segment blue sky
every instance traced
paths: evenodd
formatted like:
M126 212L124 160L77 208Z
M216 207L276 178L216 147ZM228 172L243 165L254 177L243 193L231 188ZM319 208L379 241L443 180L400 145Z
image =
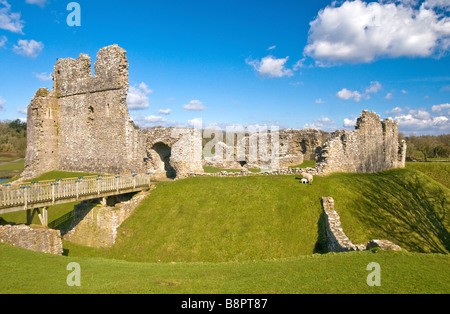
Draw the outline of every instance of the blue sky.
M0 120L26 118L25 110L37 89L41 87L52 87L51 74L57 58L76 57L81 53L88 53L94 63L98 49L115 43L126 50L130 65L130 90L128 100L130 114L137 124L144 127L186 125L200 117L206 125L255 124L299 129L309 127L331 131L344 128L353 129L354 119L365 109L377 112L383 118L391 117L399 120L400 130L408 134L450 134L450 4L448 0L318 1L219 0L161 1L78 0L81 10L81 26L70 27L67 22L69 0L0 0Z

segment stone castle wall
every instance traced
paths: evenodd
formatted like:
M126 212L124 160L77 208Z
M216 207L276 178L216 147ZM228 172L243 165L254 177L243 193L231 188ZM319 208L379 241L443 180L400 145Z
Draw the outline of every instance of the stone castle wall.
M92 76L91 61L88 55L81 54L77 60L71 58L58 60L54 70L54 82L52 91L41 89L32 100L28 110L28 142L25 177L32 177L51 170L55 170L110 173L132 171L145 172L145 134L135 128L129 117L126 101L128 90L128 63L125 50L115 45L101 49L98 53L95 65L95 77Z
M76 59L59 59L54 68L53 90L38 89L28 108L26 167L22 177L28 179L53 170L96 173L153 172L156 177L182 177L192 173L202 173L202 133L194 129L155 128L148 130L142 130L136 127L130 118L126 101L129 86L128 75L128 62L125 50L115 45L100 49L95 64L95 76L92 75L91 58L83 53ZM279 135L279 163L272 163L270 159L272 148L271 133L268 133L267 143L260 143L255 134L247 134L239 140L245 141L245 160L238 160L238 153L235 147L232 162L226 160L227 149L223 149L225 161L208 158L204 163L213 166L239 169L239 167L271 169L300 165L304 160L318 160L317 173L324 174L338 171L349 172L375 172L405 166L406 146L398 143L398 124L392 120L382 120L375 114L364 110L354 132L340 131L333 133L324 145L325 132L314 130L281 130L275 134ZM249 157L251 151L259 151L260 145L268 145L268 162L258 155L256 161Z
M361 251L369 250L373 248L380 248L384 250L402 251L401 247L387 240L371 240L365 246L364 244L356 245L352 243L343 230L341 223L339 214L335 211L335 203L333 197L323 197L322 202L325 218L325 229L327 241L327 246L328 252L338 252Z
M4 226L0 226L0 243L5 244L9 244L21 248L38 252L57 255L62 255L63 249L60 231L44 228L37 226L30 227L25 225L6 225Z
M379 116L375 112L363 111L356 125L355 130L350 132L343 130L332 133L329 140L325 144L316 167L320 173L344 172L359 173L371 173L378 172L395 168L404 168L406 160L406 143L399 143L398 136L398 125L396 121L389 119L381 121Z

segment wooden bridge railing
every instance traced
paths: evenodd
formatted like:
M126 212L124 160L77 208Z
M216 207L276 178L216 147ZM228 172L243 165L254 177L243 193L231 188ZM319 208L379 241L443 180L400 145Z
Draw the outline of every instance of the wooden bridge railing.
M86 199L87 195L92 197L90 198L101 197L106 194L111 195L116 195L150 187L150 173L145 174L120 175L106 176L95 176L56 180L50 181L34 182L27 185L11 186L7 184L0 187L0 210L10 208L24 207L22 210L27 210L30 206L38 204L48 204L47 206L55 204L55 202L63 200L73 201L81 198Z

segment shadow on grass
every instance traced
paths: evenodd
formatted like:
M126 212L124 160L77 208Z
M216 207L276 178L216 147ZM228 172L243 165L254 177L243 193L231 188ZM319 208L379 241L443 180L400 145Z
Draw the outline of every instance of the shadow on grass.
M327 242L326 230L325 221L325 215L323 211L322 211L320 215L319 219L317 223L318 231L318 237L313 253L316 254L324 254L328 253Z
M357 214L360 221L371 228L381 232L383 237L409 250L419 252L450 253L450 237L445 223L449 209L448 199L449 193L425 177L413 173L409 174L408 180L403 176L390 175L386 176L381 173L373 176L368 180L362 177L352 179L358 181L357 187L364 189L360 191L363 197L358 207L360 209Z

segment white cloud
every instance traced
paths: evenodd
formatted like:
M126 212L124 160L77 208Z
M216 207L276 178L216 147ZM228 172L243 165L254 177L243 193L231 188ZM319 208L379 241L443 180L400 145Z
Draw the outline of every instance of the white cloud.
M30 4L34 4L40 6L40 7L44 7L47 2L47 0L26 0L26 3Z
M446 104L436 105L432 107L432 111L435 112L441 112L443 111L450 110L450 104L448 103Z
M276 45L274 45L270 47L266 50L270 50L268 51L276 49Z
M427 134L434 135L450 133L450 112L445 112L449 108L448 104L442 104L444 105L433 106L432 111L435 115L424 109L402 109L398 107L391 111L386 112L389 113L396 113L394 119L398 122L400 131L410 134L424 135Z
M27 115L27 112L28 108L26 107L24 108L19 108L15 109L18 110L16 111L23 115Z
M202 111L206 109L203 104L200 100L191 100L189 104L184 105L183 108L184 110L193 111Z
M392 99L393 98L393 94L389 92L389 93L386 94L385 99Z
M144 83L142 81L138 87L132 86L129 89L129 91L127 97L127 104L129 109L132 110L138 110L145 109L149 107L149 99L148 95L152 93L153 91L149 89L147 85Z
M332 131L334 131L336 129L335 125L335 121L328 117L323 117L325 118L315 119L313 124L305 124L304 127L306 129L316 129L329 132Z
M171 113L171 109L164 109L166 110L161 109L157 112L160 114L166 115L170 115Z
M4 46L6 44L7 40L8 40L6 36L2 36L1 38L0 36L0 48Z
M323 104L326 102L320 98L318 99L316 99L315 102L317 104Z
M11 5L5 0L0 0L0 29L2 29L15 33L23 34L22 30L24 26L24 21L21 20L21 15L22 14L18 13L11 12Z
M380 90L382 89L382 85L377 81L370 82L370 86L365 89L365 93L361 93L357 91L353 91L346 89L348 88L343 88L342 90L337 93L337 97L346 100L352 99L357 102L361 101L362 98L369 99L370 99L370 94L372 94L376 93Z
M434 9L434 8L445 9L450 9L450 2L447 0L426 0L423 5L424 5L425 8L429 8Z
M269 55L269 56L263 58L261 61L257 60L253 60L247 59L246 63L250 65L262 76L267 77L278 78L287 76L288 77L293 76L293 71L285 68L285 65L289 58L290 57L282 58L278 59L274 57Z
M18 40L18 45L14 45L13 50L17 54L32 58L36 58L42 50L44 48L44 44L42 42L38 42L34 40Z
M411 6L411 1L403 1L403 3L372 2L368 3L360 0L340 2L335 1L329 6L319 12L317 18L310 23L308 44L303 51L306 55L322 62L341 63L368 63L383 58L412 57L430 57L447 52L450 48L450 17L433 10L439 4L441 8L448 7L448 1L441 0L427 1L429 5L422 5L417 9Z
M198 127L202 128L203 124L203 120L200 118L195 118L191 120L188 120L188 125L192 127Z
M390 115L394 114L398 114L404 111L403 110L403 109L399 107L397 107L391 110L387 110L386 113L386 114Z
M402 90L401 93L404 94L408 94L408 91L404 90Z
M45 72L39 73L34 73L33 71L33 74L38 80L46 82L44 81L51 81L52 79L52 74L50 73Z
M155 123L165 122L169 121L165 118L159 116L149 115L151 116L144 117L144 119L145 121Z
M337 97L342 99L347 100L352 99L358 102L361 100L362 96L359 92L355 91L351 91L345 88L342 89L342 90L337 93Z
M4 110L3 106L6 104L6 100L4 100L0 95L0 111L3 111Z
M349 128L354 128L356 124L357 120L357 118L351 119L349 119L345 118L344 121L344 127Z
M366 88L366 94L375 93L382 89L382 85L377 81L373 81L375 82L371 82L369 87Z

